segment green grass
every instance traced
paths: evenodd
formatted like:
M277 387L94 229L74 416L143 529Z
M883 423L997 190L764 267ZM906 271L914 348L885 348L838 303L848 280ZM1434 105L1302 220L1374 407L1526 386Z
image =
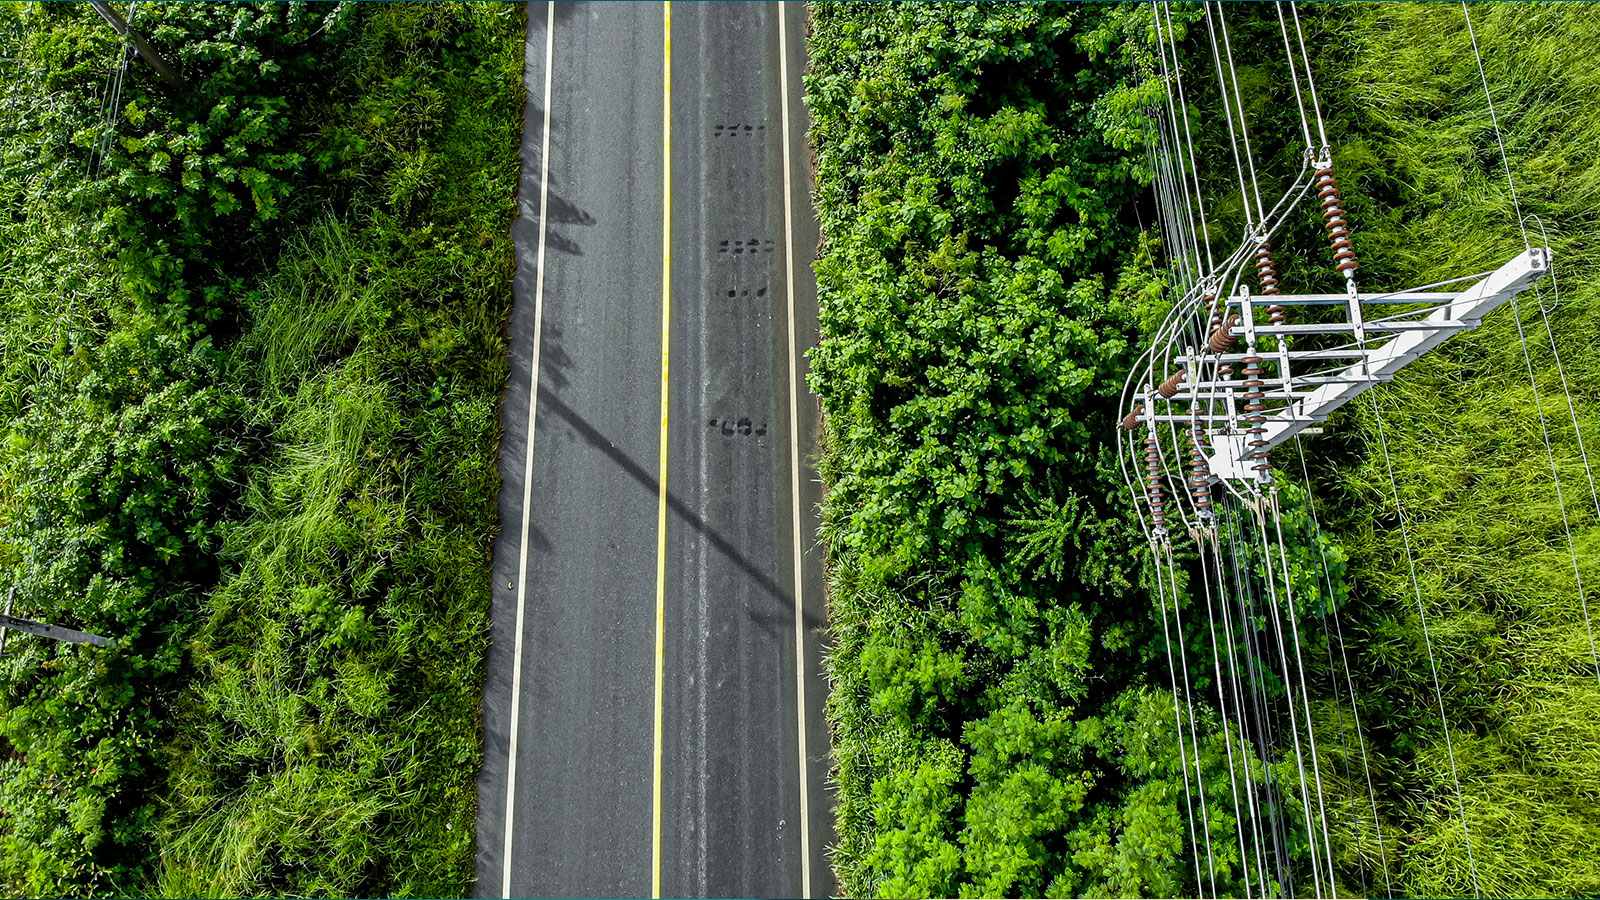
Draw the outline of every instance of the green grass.
M428 129L387 131L389 164L376 213L321 219L287 236L235 352L238 389L253 394L264 459L244 490L245 517L226 540L222 554L237 566L206 604L192 648L196 677L183 698L160 842L160 894L438 895L466 892L471 872L490 542L495 526L497 399L506 371L500 324L508 309L510 191L517 172L521 19L507 10L477 9L462 24L440 23L477 43L480 69L463 71L405 50L401 34L358 74L368 99L381 103L424 82L432 95L416 103ZM425 13L390 12L401 29Z
M524 24L520 5L445 3L298 8L276 5L147 3L139 15L193 82L188 92L169 97L132 71L115 151L102 178L86 181L83 148L97 139L92 98L113 45L85 9L4 7L0 28L13 57L32 67L57 97L13 81L0 126L48 136L35 160L5 150L0 281L0 413L7 429L0 475L0 557L24 592L19 611L128 638L120 649L97 656L31 642L0 671L8 702L0 726L0 893L9 895L264 896L451 896L470 892L490 554L496 523L498 400L504 382L521 116ZM188 181L183 133L221 142L207 179Z
M1600 749L1600 697L1571 556L1543 440L1551 439L1591 618L1600 626L1600 527L1539 303L1545 304L1586 448L1600 450L1600 269L1591 258L1600 230L1600 75L1591 58L1600 31L1585 4L1474 4L1473 17L1523 212L1541 217L1556 255L1560 304L1550 282L1413 366L1377 394L1439 664L1479 886L1485 896L1590 896L1600 890ZM1341 143L1350 148L1340 180L1355 203L1356 245L1387 284L1421 283L1498 266L1524 247L1459 4L1358 4L1330 17L1352 40L1332 93ZM1398 891L1415 896L1460 895L1473 890L1464 836L1394 507L1371 406L1362 402L1336 423L1343 446L1328 449L1320 480L1334 532L1350 553L1356 595L1348 622L1365 722L1380 753L1380 799ZM1520 311L1543 408L1543 428L1515 325ZM1531 222L1530 240L1544 240Z

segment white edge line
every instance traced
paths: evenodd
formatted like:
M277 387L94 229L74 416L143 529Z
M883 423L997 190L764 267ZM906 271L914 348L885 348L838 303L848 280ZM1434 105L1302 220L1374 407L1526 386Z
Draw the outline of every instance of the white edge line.
M535 313L523 485L521 533L519 563L515 579L517 589L512 694L510 713L503 854L502 895L508 900L513 896L511 890L512 854L522 661L533 458L542 330L542 315L547 223L549 152L552 85L554 0L547 4L543 130L541 137L541 174L539 228L536 263Z
M793 572L796 694L797 700L801 849L802 899L811 897L808 773L808 754L806 740L805 650L803 609L800 470L798 423L798 362L795 319L791 136L786 17L786 4L780 0L777 4L780 53L780 73L782 112L786 299L788 310L788 354L792 524L793 538Z

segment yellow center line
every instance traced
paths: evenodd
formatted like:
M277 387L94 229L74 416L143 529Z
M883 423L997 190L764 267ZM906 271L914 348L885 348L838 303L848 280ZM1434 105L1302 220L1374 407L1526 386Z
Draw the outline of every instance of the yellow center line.
M668 424L668 389L670 330L671 221L671 67L670 0L663 0L664 49L663 126L663 191L661 398L661 417L659 451L658 542L656 601L653 784L652 820L652 898L661 898L664 668Z

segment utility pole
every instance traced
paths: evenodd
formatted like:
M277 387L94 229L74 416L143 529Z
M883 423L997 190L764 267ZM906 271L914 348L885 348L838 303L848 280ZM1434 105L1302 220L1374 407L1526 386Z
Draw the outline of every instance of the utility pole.
M107 646L111 643L110 639L99 635L13 617L11 613L15 592L14 586L8 593L5 614L0 615L0 655L3 655L7 629L13 629L64 642L93 644L99 646Z
M127 22L104 0L90 0L90 4L111 26L118 34L128 36L134 45L139 55L145 59L162 79L175 88L183 88L183 81L172 66L162 57L142 34L128 26Z

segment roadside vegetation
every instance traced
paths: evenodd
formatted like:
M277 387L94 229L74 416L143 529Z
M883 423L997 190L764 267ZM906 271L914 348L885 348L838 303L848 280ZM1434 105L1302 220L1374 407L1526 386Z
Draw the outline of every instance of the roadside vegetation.
M827 422L825 526L834 648L828 661L839 802L835 864L845 896L1197 896L1190 850L1152 571L1111 451L1115 396L1143 333L1164 309L1138 109L1153 98L1133 80L1132 49L1150 40L1141 5L821 4L813 4L811 107L823 242L817 266L824 342L811 356ZM1353 765L1349 691L1340 672L1314 668L1315 704L1322 759L1341 895L1467 896L1478 882L1483 896L1589 896L1599 891L1600 691L1514 314L1508 307L1376 392L1442 683L1468 828L1463 828L1402 537L1371 407L1363 398L1306 447L1328 554L1345 567L1326 604L1339 610L1382 824ZM1302 7L1365 285L1412 286L1497 267L1523 246L1459 5L1332 3ZM1539 214L1558 256L1559 305L1550 286L1519 303L1591 614L1600 626L1600 526L1538 304L1544 302L1590 457L1597 461L1597 268L1586 258L1599 230L1594 25L1579 4L1476 5L1472 11L1524 212ZM1261 165L1283 172L1302 150L1272 9L1227 7ZM1279 246L1279 271L1289 291L1330 290L1336 281L1314 205ZM1223 893L1240 890L1230 802L1214 794L1208 821ZM1213 234L1237 234L1242 210L1230 167L1207 184ZM1201 159L1225 159L1227 134L1199 96ZM1201 734L1207 783L1228 789L1217 739ZM1303 635L1312 660L1336 653L1319 621ZM1288 482L1300 480L1293 446L1273 456ZM1189 40L1193 71L1210 73L1209 51ZM1210 650L1189 655L1195 681L1204 684ZM1194 23L1199 8L1176 4L1174 19Z
M490 540L495 527L497 400L502 385L520 120L523 22L519 6L496 4L144 3L135 20L181 73L185 85L169 89L135 59L107 120L102 103L121 43L85 4L3 4L0 16L0 588L16 587L16 614L113 636L118 646L104 650L12 635L0 670L0 893L19 896L446 896L470 889Z
M835 864L845 896L1181 896L1187 858L1174 797L1182 795L1169 699L1145 687L1160 659L1145 581L1151 571L1106 438L1140 323L1156 313L1160 294L1133 215L1143 148L1130 143L1115 103L1127 94L1117 8L1103 5L815 4L807 85L824 241L817 268L823 341L811 358L826 418L824 541L828 549L833 645L828 661L839 802Z

